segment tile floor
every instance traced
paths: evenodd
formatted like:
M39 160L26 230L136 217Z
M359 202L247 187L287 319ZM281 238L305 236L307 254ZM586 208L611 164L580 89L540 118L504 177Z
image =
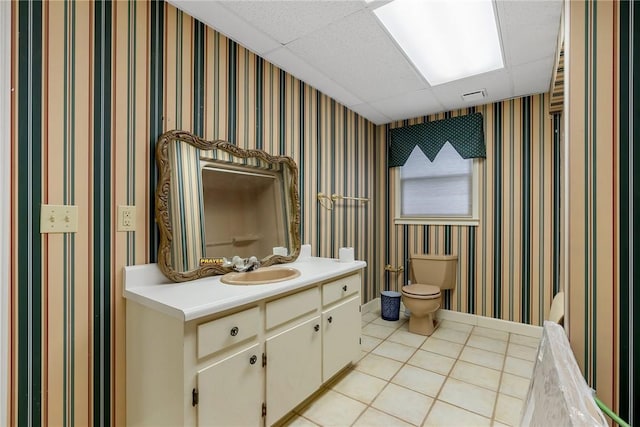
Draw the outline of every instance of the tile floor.
M528 389L539 339L487 328L443 320L432 336L428 338L408 332L408 322L401 313L401 320L393 322L382 320L378 311L362 314L362 357L356 365L325 386L315 399L295 413L285 424L291 426L513 426L518 424Z

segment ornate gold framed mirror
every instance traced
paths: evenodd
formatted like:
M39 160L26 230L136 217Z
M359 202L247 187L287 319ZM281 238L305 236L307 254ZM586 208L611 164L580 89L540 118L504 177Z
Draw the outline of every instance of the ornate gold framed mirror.
M261 150L245 150L223 140L207 141L185 131L174 130L161 135L157 142L156 155L159 177L156 193L155 213L160 235L158 258L159 269L171 280L179 282L230 272L229 260L236 256L242 258L257 257L262 266L292 262L298 257L300 249L300 209L298 191L298 169L293 159L286 156L273 156Z

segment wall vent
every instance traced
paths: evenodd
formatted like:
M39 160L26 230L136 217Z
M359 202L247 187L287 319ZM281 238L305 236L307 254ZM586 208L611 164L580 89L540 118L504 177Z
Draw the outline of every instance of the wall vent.
M482 89L480 90L479 90L462 94L462 99L467 102L471 102L483 100L486 96L486 89Z

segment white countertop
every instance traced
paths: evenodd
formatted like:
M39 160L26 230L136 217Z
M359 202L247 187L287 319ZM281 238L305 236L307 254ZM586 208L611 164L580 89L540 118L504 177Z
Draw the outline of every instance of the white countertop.
M123 296L140 304L178 318L188 321L281 294L319 282L329 280L365 268L366 261L340 262L336 259L327 258L309 257L283 266L296 268L302 273L299 277L281 282L259 285L227 285L220 282L220 275L181 283L170 282L162 273L156 264L149 264L125 267Z

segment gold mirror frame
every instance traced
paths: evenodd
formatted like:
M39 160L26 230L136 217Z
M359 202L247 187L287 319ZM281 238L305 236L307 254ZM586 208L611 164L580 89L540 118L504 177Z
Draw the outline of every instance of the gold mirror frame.
M261 150L253 149L242 149L224 140L207 141L186 131L173 130L165 133L159 137L156 147L156 160L159 176L156 191L155 217L159 228L160 240L158 252L158 266L165 276L175 282L183 282L209 276L220 275L235 271L231 268L216 264L201 265L197 268L186 272L176 271L171 264L171 245L174 237L169 212L169 198L171 182L171 170L168 151L170 144L178 142L185 142L198 149L207 151L214 150L220 150L230 155L243 159L256 158L270 164L279 164L289 169L290 174L289 199L290 208L289 231L294 251L290 256L270 255L260 260L262 266L268 266L276 264L296 261L300 251L300 209L298 187L298 169L294 160L287 156L273 156Z

